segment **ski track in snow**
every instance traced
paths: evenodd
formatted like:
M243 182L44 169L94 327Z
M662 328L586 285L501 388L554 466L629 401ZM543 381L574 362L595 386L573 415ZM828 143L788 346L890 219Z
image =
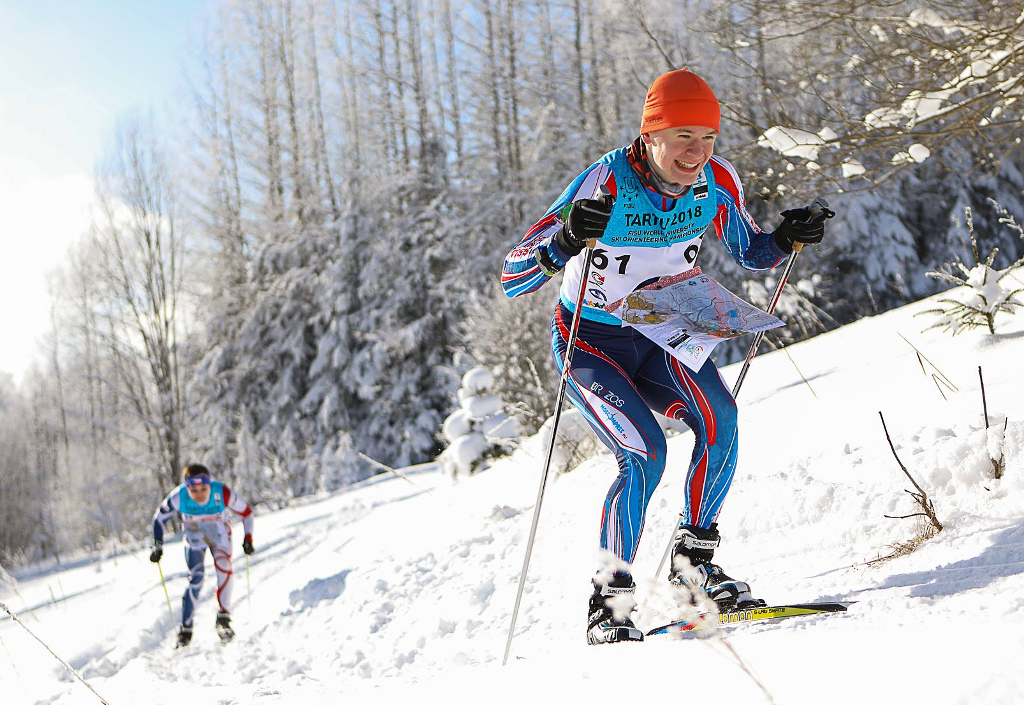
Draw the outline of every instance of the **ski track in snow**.
M594 567L601 503L617 469L606 451L549 482L508 666L500 666L545 454L536 437L487 471L454 484L428 464L404 470L415 485L386 476L276 512L257 512L249 601L244 554L235 547L234 642L223 646L216 638L213 570L207 571L190 648L174 651L174 634L186 577L180 542L169 543L162 562L175 618L170 617L159 576L146 551L13 571L19 592L3 589L0 598L111 703L329 703L363 695L381 703L438 698L450 702L513 702L622 697L640 701L680 697L748 703L1024 703L1024 416L1021 411L1024 316L1001 319L1000 335L920 333L928 322L911 314L932 304L926 300L790 347L789 353L759 355L740 395L740 465L719 523L724 540L715 558L770 603L854 600L848 613L742 626L704 636L653 637L647 643L588 648L584 641L585 609ZM669 439L669 469L651 504L635 568L643 629L673 619L681 608L664 578L653 576L681 504L692 437L683 433ZM6 705L100 702L10 619L0 620L0 700ZM885 518L916 512L877 412L882 411L900 459L933 500L944 530L911 554L867 566L916 534L921 520ZM1010 417L1004 443L1006 477L992 479L976 366L983 365L992 425ZM960 388L945 401L899 333L905 336Z

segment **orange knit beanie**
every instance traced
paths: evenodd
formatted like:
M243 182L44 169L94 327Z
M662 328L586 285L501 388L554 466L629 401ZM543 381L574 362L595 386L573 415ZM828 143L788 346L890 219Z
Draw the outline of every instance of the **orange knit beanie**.
M642 115L641 134L673 127L698 126L719 130L720 122L720 105L708 83L686 68L665 73L656 78L647 93Z

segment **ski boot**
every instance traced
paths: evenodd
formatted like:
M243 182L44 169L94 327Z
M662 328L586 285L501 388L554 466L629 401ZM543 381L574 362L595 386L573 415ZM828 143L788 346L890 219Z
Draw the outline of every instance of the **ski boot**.
M711 561L714 551L720 543L720 536L715 523L706 529L681 523L678 528L669 579L673 584L691 591L702 590L715 604L720 612L738 608L752 608L765 606L765 601L752 597L748 583L735 580L726 574L721 567Z
M600 576L593 578L594 592L589 601L589 615L587 635L588 644L594 645L627 641L643 641L643 633L636 628L629 616L636 604L633 594L635 587L630 574L622 572L614 572L610 577Z
M216 631L222 643L227 643L233 638L234 632L231 626L230 614L226 611L220 611L216 618Z
M190 644L193 631L192 627L181 624L177 633L176 648L181 648Z

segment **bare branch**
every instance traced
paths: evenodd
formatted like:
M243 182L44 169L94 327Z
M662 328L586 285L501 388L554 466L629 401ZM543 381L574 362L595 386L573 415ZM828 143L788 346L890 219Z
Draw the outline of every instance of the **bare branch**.
M897 455L894 445L887 428L881 410L879 414L887 440L894 456L902 471L914 486L917 491L916 493L912 493L905 489L915 500L922 509L923 515L927 517L931 526L937 531L941 531L943 527L936 516L933 503L928 497L926 493L912 476ZM908 515L909 516L915 516L918 514Z

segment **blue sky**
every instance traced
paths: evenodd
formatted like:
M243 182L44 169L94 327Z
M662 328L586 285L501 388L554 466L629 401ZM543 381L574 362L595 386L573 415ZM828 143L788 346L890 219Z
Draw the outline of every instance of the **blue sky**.
M112 133L118 118L135 111L163 114L181 88L185 47L216 0L99 0L92 2L69 0L0 0L0 370L20 379L33 360L43 359L38 340L49 328L49 303L46 286L47 273L61 264L68 245L87 228L93 169Z

